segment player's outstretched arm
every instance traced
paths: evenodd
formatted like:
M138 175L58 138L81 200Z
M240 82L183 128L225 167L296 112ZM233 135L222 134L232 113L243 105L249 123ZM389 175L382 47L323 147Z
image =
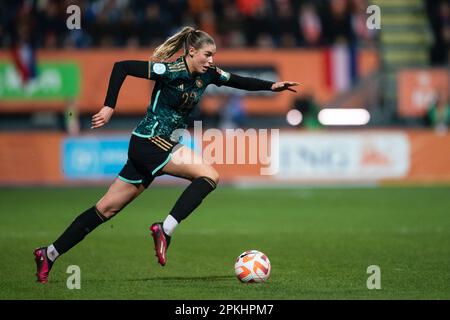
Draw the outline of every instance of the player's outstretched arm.
M239 89L250 91L260 91L262 90L279 92L281 91L288 90L296 93L296 90L291 88L300 84L296 82L287 81L277 82L268 81L256 78L240 76L229 72L228 76L224 76L223 78L228 80L223 83L223 85ZM220 74L226 75L228 74L218 69Z

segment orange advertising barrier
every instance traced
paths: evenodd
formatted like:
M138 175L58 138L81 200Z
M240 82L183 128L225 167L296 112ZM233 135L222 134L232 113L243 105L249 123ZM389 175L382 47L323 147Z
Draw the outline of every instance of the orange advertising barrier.
M48 133L0 133L0 184L20 185L33 184L59 184L63 183L63 176L61 172L61 166L60 143L63 138L64 134Z
M63 167L63 142L67 137L61 134L51 133L0 133L0 185L7 185L57 185L87 183L106 183L111 181L113 177L93 180L85 179L69 179ZM406 159L401 164L406 166L405 174L394 179L384 178L385 171L373 177L368 176L370 181L386 182L427 183L450 183L450 133L442 134L424 130L410 131L388 130L396 134L404 135L408 145ZM314 179L303 176L285 178L262 174L263 170L268 169L268 165L258 158L254 164L238 164L237 146L233 147L235 154L231 162L226 161L227 154L217 155L220 150L225 151L225 145L211 150L211 143L203 143L202 155L212 155L219 159L223 159L222 164L213 165L219 171L222 182L256 182L269 183L273 182L302 183L314 183ZM342 172L338 169L334 171L334 162L327 166L326 162L330 160L322 146L318 149L313 145L310 150L318 150L316 154L303 155L309 159L316 157L315 164L324 164L335 174L333 179L325 182L335 183ZM251 151L257 151L259 155L272 156L266 147L260 144L268 139L258 137L253 144L246 143L245 162L249 163L250 147L259 146ZM372 145L370 153L370 164L373 169L385 165L386 160L379 154L375 157L381 145ZM377 130L365 130L353 135L349 132L345 133L350 141L354 141L363 134L370 138L379 135ZM332 137L339 136L329 131L318 134L326 140L328 135ZM335 156L339 156L335 152L342 149L331 145L331 150ZM288 132L298 136L299 140L302 136L303 132ZM87 161L86 154L83 154L81 163ZM125 162L118 156L120 166ZM109 157L118 158L109 152ZM367 153L363 158L368 162ZM161 183L165 180L156 179ZM379 144L376 140L372 142ZM232 162L236 164L226 164Z
M268 68L274 71L278 80L298 81L302 84L299 88L300 92L306 90L315 93L316 100L320 103L326 103L335 93L326 85L325 58L324 51L319 49L309 50L243 50L219 50L215 57L215 64L220 67L249 68ZM153 52L149 50L81 50L77 51L65 50L54 51L48 50L39 50L37 56L39 62L66 63L75 63L79 68L81 77L80 92L76 102L81 112L95 112L103 105L106 94L109 78L114 63L123 60L148 60ZM153 82L128 76L119 95L117 106L117 113L144 113L150 98ZM253 96L249 95L244 97L244 106L249 113L283 113L291 107L295 95L290 92L285 92L266 96ZM16 99L0 100L0 112L28 112L38 110L54 110L61 111L68 102L63 100L37 101ZM376 51L370 50L362 50L358 57L358 68L362 77L378 68L378 59ZM218 110L221 103L220 99L205 96L201 103L202 107L210 111ZM0 52L0 62L12 61L7 52Z
M450 70L447 68L441 68L439 69L428 69L424 70L414 69L408 69L400 71L398 75L398 88L399 110L399 114L404 117L420 117L424 116L435 101L439 94L446 102L449 97L450 87L450 83L449 79L450 75Z
M440 134L430 131L413 131L408 134L409 136L411 147L411 168L406 180L422 182L435 182L437 181L450 182L450 133Z

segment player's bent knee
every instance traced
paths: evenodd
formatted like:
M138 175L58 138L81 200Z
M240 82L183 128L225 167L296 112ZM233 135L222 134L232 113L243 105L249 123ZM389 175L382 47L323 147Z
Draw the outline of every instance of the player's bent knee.
M101 202L99 202L96 204L96 208L99 213L106 218L109 219L111 218L120 211L120 209L115 207L114 206L105 204Z
M218 185L220 176L219 175L217 171L215 170L214 169L214 173L209 176L208 178L212 180L216 185Z
M207 169L203 170L200 174L195 177L196 178L204 177L212 181L216 186L219 182L219 174L212 166L208 166Z

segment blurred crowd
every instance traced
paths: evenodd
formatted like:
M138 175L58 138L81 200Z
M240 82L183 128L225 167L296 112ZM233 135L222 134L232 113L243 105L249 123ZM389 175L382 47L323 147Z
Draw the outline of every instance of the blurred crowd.
M444 64L449 61L450 49L450 1L447 0L443 1L426 1L426 7L431 29L433 36L433 44L431 50L431 59L432 64Z
M311 47L344 42L362 45L370 45L374 43L377 33L366 28L368 1L364 0L77 0L64 1L58 0L8 0L0 2L0 47L8 47L24 38L33 40L35 48L50 48L133 47L157 46L184 25L194 26L211 34L221 48L246 47ZM74 4L81 8L81 30L67 30L66 21L69 15L66 11L67 7Z

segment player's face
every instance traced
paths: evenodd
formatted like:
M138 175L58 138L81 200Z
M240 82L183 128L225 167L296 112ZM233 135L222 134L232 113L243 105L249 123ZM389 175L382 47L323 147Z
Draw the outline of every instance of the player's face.
M206 44L201 47L202 48L197 49L193 49L190 51L192 59L192 71L199 73L205 73L208 69L210 67L213 65L213 57L216 51L216 49L215 45L210 44Z

